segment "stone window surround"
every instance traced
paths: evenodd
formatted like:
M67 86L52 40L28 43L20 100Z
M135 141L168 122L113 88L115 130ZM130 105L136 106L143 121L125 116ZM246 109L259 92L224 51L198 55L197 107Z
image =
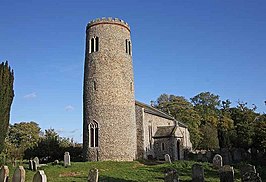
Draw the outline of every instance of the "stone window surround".
M89 41L89 53L98 52L99 50L99 37L96 36L92 37Z
M89 146L90 148L94 148L98 147L99 143L98 145L98 137L99 133L97 132L99 132L98 123L97 121L93 120L93 122L89 123L88 127L89 135L88 134L89 138ZM93 133L90 132L93 131ZM94 137L91 137L92 136Z

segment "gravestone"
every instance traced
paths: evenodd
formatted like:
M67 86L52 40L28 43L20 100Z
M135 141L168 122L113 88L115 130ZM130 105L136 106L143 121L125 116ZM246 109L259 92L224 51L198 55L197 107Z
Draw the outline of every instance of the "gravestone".
M249 172L245 173L242 177L241 176L242 182L262 182L262 180L259 175L259 173Z
M8 166L2 166L0 170L0 182L8 182L9 172Z
M216 169L220 169L221 168L223 164L222 160L222 156L218 154L216 154L213 159L213 167Z
M98 174L98 169L94 168L95 169L91 169L89 172L88 178L88 182L98 182L98 178L99 172Z
M29 170L33 171L31 170L33 170L33 161L31 160L29 160Z
M53 165L58 165L59 164L59 160L55 160L53 163Z
M40 163L39 165L39 159L40 158L36 157L32 160L36 162L37 167L39 167Z
M23 166L18 166L20 167L16 168L16 170L15 170L12 178L12 182L25 182L25 171Z
M167 170L165 174L165 178L164 181L167 182L179 182L179 178L176 170L174 169L171 169Z
M36 161L32 160L32 169L33 171L37 171L38 167L37 166Z
M220 175L220 182L234 182L234 171L233 167L232 167L229 165L224 165L226 166L222 166L219 171Z
M246 164L240 167L241 180L244 182L260 182L261 180L260 176L259 175L256 171L256 170L255 166L248 164Z
M71 165L70 160L70 156L69 152L65 152L64 157L64 166L66 167Z
M192 167L192 182L202 182L206 181L204 179L204 169L201 164L194 164Z
M165 154L165 160L166 162L171 164L171 159L169 154Z
M43 170L40 170L36 172L33 178L33 182L47 182L47 178Z
M241 177L246 173L251 172L256 173L256 169L255 166L254 166L250 164L245 164L240 167L240 171Z

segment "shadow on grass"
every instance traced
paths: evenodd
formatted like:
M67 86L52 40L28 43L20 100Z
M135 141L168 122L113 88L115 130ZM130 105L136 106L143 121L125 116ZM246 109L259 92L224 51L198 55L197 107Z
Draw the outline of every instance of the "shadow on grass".
M99 182L136 182L138 181L128 180L123 179L119 178L116 178L108 176L100 176L99 178Z
M138 162L140 162L142 164L149 166L161 164L165 163L165 161L151 160L138 160Z

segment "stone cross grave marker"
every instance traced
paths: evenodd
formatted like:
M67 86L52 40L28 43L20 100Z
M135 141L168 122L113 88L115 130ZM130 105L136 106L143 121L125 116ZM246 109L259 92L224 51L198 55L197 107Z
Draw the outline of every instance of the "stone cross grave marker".
M33 178L33 182L47 182L47 178L43 170L40 170L36 172Z
M202 182L206 181L204 179L204 169L202 165L200 164L193 164L192 169L192 182Z
M0 170L0 182L8 182L9 172L8 166L2 166Z
M39 167L40 163L39 165L39 159L40 158L36 157L32 160L36 162L37 167Z
M232 167L229 165L225 165L221 167L219 171L220 175L220 182L234 182L234 171L233 167Z
M32 169L33 171L37 171L38 167L37 166L36 161L32 160Z
M174 169L171 169L167 170L165 174L165 178L164 181L167 182L179 182L179 177L176 170Z
M169 154L165 154L165 160L166 162L171 164L171 158Z
M220 169L222 166L223 165L222 156L218 154L216 154L213 159L213 167L217 169Z
M99 172L98 174L98 169L94 168L95 169L91 169L89 172L88 178L88 182L98 182L98 178Z
M23 166L19 166L19 167L15 169L12 179L12 182L25 182L25 171Z
M64 166L66 167L71 165L70 160L70 156L69 152L65 152L64 157Z

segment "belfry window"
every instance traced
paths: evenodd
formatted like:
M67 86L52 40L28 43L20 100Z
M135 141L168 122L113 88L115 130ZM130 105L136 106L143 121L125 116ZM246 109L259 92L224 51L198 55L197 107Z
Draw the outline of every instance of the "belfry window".
M88 45L90 45L89 49L89 53L96 52L99 50L99 38L98 37L94 37L90 39L90 44Z
M131 55L131 44L130 40L126 39L125 44L126 42L126 53L130 55Z
M88 127L89 131L89 146L92 147L98 147L98 124L97 122L93 120L93 122L89 124L89 129Z

